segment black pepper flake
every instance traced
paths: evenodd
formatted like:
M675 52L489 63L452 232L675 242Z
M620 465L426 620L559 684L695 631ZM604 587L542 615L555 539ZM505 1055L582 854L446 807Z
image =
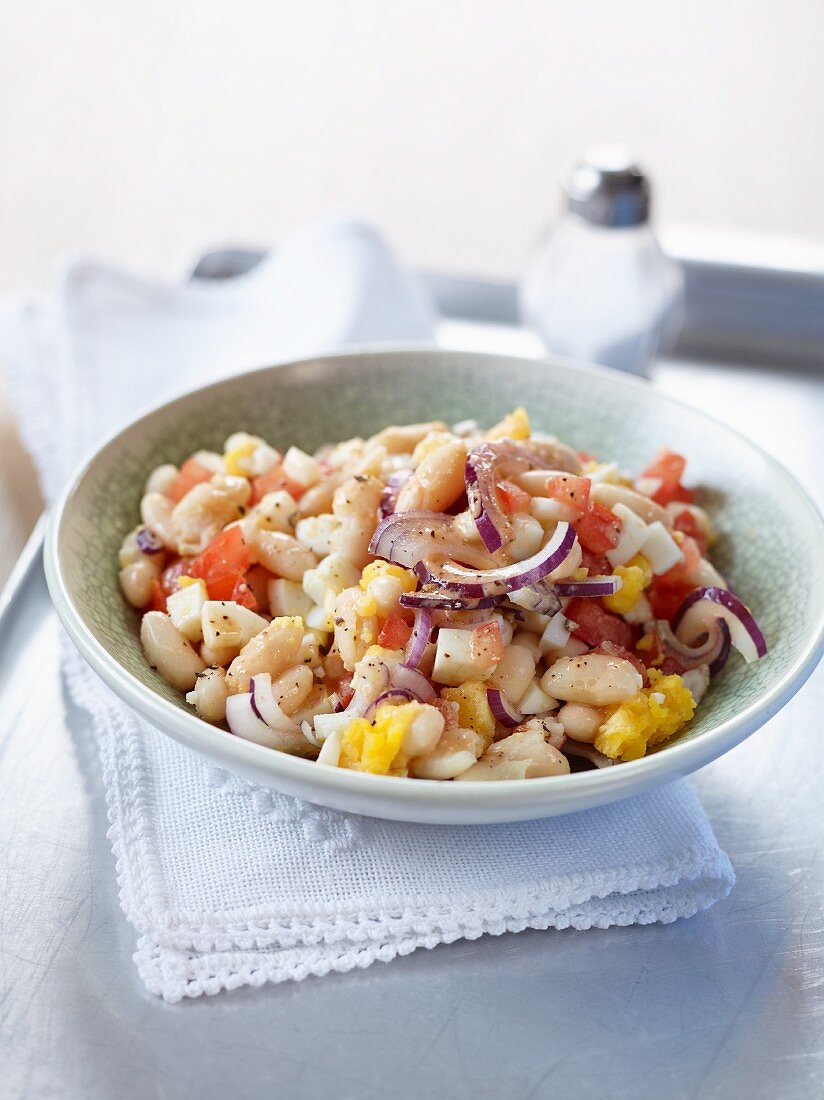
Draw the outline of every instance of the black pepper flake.
M367 479L365 475L353 475L355 476L355 480L361 483L365 482Z
M335 618L334 620L334 624L338 626L340 626L344 624L344 619L342 618Z

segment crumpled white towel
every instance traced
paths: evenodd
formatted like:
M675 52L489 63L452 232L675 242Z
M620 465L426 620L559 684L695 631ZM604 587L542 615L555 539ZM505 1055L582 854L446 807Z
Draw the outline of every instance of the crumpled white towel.
M682 781L626 802L562 818L487 827L424 827L364 818L305 804L232 776L151 729L120 704L67 645L64 670L72 695L91 713L106 787L122 905L140 935L135 961L148 989L170 1001L220 990L346 970L458 939L534 928L591 927L673 921L709 906L730 892L734 875L689 784ZM246 277L225 284L166 286L145 282L87 261L67 266L52 296L7 307L0 328L0 354L24 435L38 462L47 496L53 498L81 451L136 406L225 370L374 339L431 339L432 308L372 230L349 222L325 224L301 236Z

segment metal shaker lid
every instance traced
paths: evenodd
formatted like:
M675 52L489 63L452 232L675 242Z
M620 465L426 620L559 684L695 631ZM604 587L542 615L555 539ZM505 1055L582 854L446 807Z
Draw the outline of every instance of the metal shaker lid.
M648 220L650 204L650 188L648 179L626 150L618 146L604 146L590 148L568 174L563 184L568 209L595 225L615 227L629 227L643 224Z

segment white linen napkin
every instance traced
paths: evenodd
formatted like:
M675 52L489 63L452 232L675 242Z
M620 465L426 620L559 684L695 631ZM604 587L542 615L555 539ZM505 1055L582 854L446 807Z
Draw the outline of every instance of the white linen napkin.
M695 795L684 780L612 806L560 818L491 827L425 827L357 817L306 804L232 776L157 732L126 709L94 676L67 642L64 671L71 693L91 714L105 782L122 907L140 934L135 960L147 989L171 1001L232 988L351 969L461 938L538 928L580 928L673 921L711 905L729 892L735 878ZM77 459L97 438L140 405L232 369L377 340L432 340L434 312L419 288L371 229L349 222L324 224L297 238L245 277L217 284L160 285L88 261L68 264L51 296L9 304L0 323L0 358L26 441L35 455L47 497L52 500Z

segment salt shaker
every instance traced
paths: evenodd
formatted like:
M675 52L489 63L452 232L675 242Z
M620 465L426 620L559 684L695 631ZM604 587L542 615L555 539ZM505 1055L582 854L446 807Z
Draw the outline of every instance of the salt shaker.
M565 211L540 242L521 283L521 306L523 318L542 338L549 352L642 375L647 374L653 358L675 340L683 311L683 279L680 267L664 255L649 221L651 194L649 180L626 152L616 147L600 147L590 150L568 175L564 183Z

